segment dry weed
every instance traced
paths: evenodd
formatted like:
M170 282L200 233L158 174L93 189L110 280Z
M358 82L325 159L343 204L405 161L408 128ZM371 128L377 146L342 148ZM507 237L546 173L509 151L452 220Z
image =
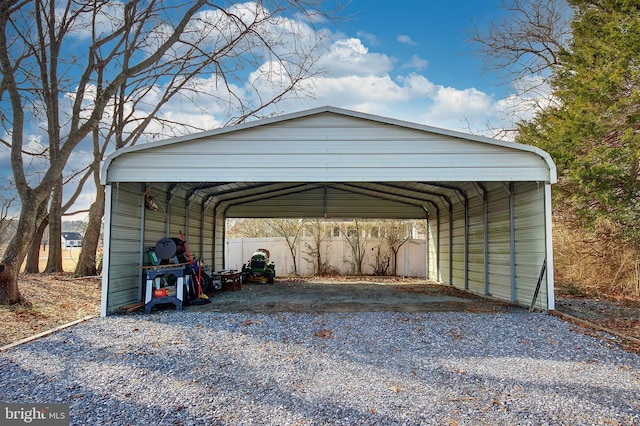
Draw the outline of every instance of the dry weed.
M636 247L613 238L611 230L604 226L590 232L558 220L554 225L554 256L556 285L560 293L576 296L592 296L633 300L640 300L640 250Z

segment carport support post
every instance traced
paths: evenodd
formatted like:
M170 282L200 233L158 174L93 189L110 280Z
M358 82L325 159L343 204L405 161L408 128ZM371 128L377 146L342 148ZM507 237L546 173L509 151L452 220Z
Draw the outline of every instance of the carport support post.
M426 229L426 245L427 265L426 269L427 273L427 279L432 279L438 282L440 281L440 220L441 220L439 207L435 203L431 203L436 213L436 225L435 236L431 227L431 221L429 213L427 209L423 207L426 213L427 226ZM430 256L430 235L435 248L435 268L433 278L430 275L431 270L429 262L432 260Z
M112 201L112 184L105 184L105 207L103 239L103 256L102 279L102 285L101 306L100 313L101 317L107 317L107 302L109 291L110 256L111 236Z
M486 189L482 186L483 192L483 249L484 277L484 294L487 295L489 294L489 228L489 208L488 197Z
M508 186L509 202L510 245L510 269L511 291L511 302L515 304L517 302L516 263L516 252L515 229L515 187L514 182L510 182Z
M206 218L206 214L209 208L213 202L213 197L209 197L202 201L201 216L201 253L205 254L204 247L205 240L204 233L204 223ZM213 239L211 249L211 254L212 252L211 258L207 259L214 270L215 270L213 259L214 258L215 240L215 217L214 219L214 223L212 239Z
M204 233L205 217L205 213L206 209L205 206L205 202L203 201L200 205L200 233L199 246L201 255L201 259L204 259Z
M469 278L468 280L469 272L469 202L467 194L461 191L463 196L465 213L464 218L464 269L464 286L465 290L469 290Z
M547 310L555 310L554 276L553 250L552 235L552 210L551 183L545 183L544 192L545 198L544 202L545 214L545 232L546 254L547 267L546 271L547 283Z
M438 206L434 204L436 208L436 262L435 281L440 282L440 267L441 269L440 263L441 255L440 251L441 247L441 235L440 233L441 227L440 223L441 219L440 210Z
M218 204L216 203L212 209L213 221L213 236L212 259L212 267L214 271L223 269L223 267L218 267L217 258L217 246L218 230L217 226Z
M448 201L449 223L449 285L453 285L453 204L450 200L446 200Z
M146 185L142 183L142 191L140 209L141 207L140 220L140 227L139 256L139 265L141 268L144 264L145 249L144 246L145 239L146 205ZM139 269L138 273L139 277L139 283L138 300L144 300L144 291L145 287L143 284L143 270Z
M430 226L429 213L426 207L422 206L422 207L425 212L426 218L425 216L426 224L425 246L426 262L426 266L425 270L426 272L425 277L428 281L429 278L430 268L429 261L430 263L429 248L429 241L430 243L429 232Z

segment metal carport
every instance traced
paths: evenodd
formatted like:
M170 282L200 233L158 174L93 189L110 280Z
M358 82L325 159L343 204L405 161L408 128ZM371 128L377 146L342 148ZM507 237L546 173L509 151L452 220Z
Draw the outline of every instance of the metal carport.
M103 166L101 179L106 188L105 237L103 267L103 290L101 314L105 316L122 306L142 300L142 267L145 249L161 238L184 230L191 245L198 241L201 256L218 270L224 268L225 218L239 217L411 218L428 220L427 278L477 293L524 305L530 305L543 261L548 266L536 305L541 309L554 309L551 227L551 186L556 180L556 168L548 153L536 148L332 107L323 107L220 129L121 149L109 156ZM160 208L156 211L144 208L149 194Z

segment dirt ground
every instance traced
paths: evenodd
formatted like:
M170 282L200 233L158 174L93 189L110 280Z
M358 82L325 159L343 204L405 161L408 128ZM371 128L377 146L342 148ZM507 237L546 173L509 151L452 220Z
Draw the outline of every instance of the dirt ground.
M0 346L8 344L90 315L99 315L101 292L101 282L99 277L93 277L77 279L68 274L36 274L22 275L19 285L22 295L28 300L24 305L0 306Z
M384 278L375 277L359 278L340 277L332 279L280 279L273 285L255 283L246 285L240 291L215 291L207 305L191 305L185 309L192 311L226 312L235 311L266 312L332 312L355 311L387 311L414 312L460 310L476 312L499 312L511 309L526 309L472 295L448 286L431 284L423 280L390 277ZM99 315L101 288L100 278L73 278L69 273L52 275L42 274L21 276L20 290L29 302L25 305L11 306L0 306L0 346L8 344L90 315ZM640 303L588 298L578 298L560 295L555 303L557 310L633 337L640 339ZM640 351L640 345L625 345L628 350ZM158 309L174 309L173 305L163 305ZM579 328L588 334L592 332Z
M578 318L636 339L640 339L640 302L627 300L610 300L593 298L561 296L556 298L556 310ZM636 352L640 353L640 344L636 342L625 342L624 344L627 348Z
M189 307L201 311L234 312L330 312L379 311L412 312L445 311L459 310L479 312L495 312L504 310L509 307L501 302L489 300L468 294L455 288L433 284L421 279L376 278L364 279L342 279L279 280L273 285L258 283L249 283L244 285L242 290L218 292L213 295L209 304Z

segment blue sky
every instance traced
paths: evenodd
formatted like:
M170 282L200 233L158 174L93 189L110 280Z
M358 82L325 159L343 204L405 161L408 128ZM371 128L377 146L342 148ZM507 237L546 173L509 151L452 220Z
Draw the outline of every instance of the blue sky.
M482 76L479 66L479 60L473 53L473 47L467 41L467 32L474 21L484 24L501 13L499 6L501 0L450 0L442 2L432 1L397 0L392 2L377 0L353 0L347 9L353 17L344 27L347 35L361 38L369 47L371 51L378 51L398 58L400 67L409 62L414 55L428 62L426 68L419 70L432 82L461 89L473 87L488 93L505 90L496 86L496 82L493 75Z
M508 114L513 101L509 86L504 84L496 73L484 73L481 67L481 59L473 52L476 47L468 41L470 29L474 21L483 27L503 13L500 0L450 0L446 2L398 0L392 2L379 0L352 0L342 13L349 20L337 24L332 40L331 53L327 55L325 64L328 72L316 85L316 99L283 105L278 111L288 112L323 105L331 105L448 129L480 134L492 137L498 134L499 129L513 127L513 121ZM344 64L350 62L350 68Z

